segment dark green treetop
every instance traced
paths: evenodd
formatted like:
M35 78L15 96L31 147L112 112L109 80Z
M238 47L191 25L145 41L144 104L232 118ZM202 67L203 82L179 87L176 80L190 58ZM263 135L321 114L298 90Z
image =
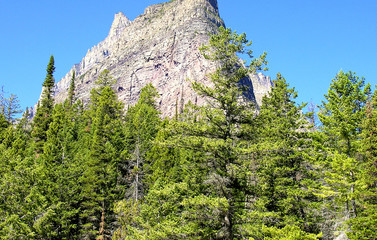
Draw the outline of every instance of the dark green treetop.
M43 83L42 99L40 100L40 104L37 109L33 124L32 135L34 139L35 143L36 152L38 153L43 152L43 145L47 138L47 132L49 125L52 121L52 114L54 102L53 96L54 94L54 83L55 85L53 74L55 70L54 63L54 58L55 57L51 56L47 68L47 72L46 77Z

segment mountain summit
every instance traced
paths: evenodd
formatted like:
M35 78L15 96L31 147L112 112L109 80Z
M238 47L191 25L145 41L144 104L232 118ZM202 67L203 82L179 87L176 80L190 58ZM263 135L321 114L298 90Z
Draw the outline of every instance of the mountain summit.
M173 0L168 2L154 5L147 7L144 13L131 22L123 13L116 14L108 36L105 40L90 49L80 63L73 66L70 72L56 84L55 93L55 99L57 103L64 101L67 96L73 69L76 73L76 89L77 97L81 99L86 103L89 99L90 91L95 86L94 82L103 70L108 69L117 82L114 87L117 92L119 99L127 105L133 105L137 101L142 87L149 83L153 84L161 95L158 101L160 110L163 116L171 116L175 114L176 105L182 106L190 100L194 103L200 104L204 101L192 90L190 81L207 82L206 75L214 70L214 64L205 59L199 51L200 45L208 43L210 35L216 33L219 27L225 25L219 14L217 0ZM260 105L262 96L271 88L271 80L262 74L249 76L251 77L245 82L253 88L249 96Z

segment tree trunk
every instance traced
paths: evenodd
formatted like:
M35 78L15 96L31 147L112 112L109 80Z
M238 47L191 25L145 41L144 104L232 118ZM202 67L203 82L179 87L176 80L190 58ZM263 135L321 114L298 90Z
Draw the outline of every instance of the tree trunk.
M104 202L102 202L102 210L101 219L99 233L99 237L98 235L97 240L103 240L107 239L105 237L105 211Z

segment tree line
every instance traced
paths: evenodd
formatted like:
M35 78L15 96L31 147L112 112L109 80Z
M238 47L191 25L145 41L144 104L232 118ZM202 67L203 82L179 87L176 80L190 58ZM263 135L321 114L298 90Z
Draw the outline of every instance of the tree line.
M297 93L280 74L276 74L271 91L264 97L260 109L247 97L248 87L240 84L247 75L262 70L267 63L265 54L255 59L245 35L221 27L219 33L211 37L209 44L200 48L204 57L216 63L217 69L209 76L211 87L193 81L192 87L207 103L200 106L189 103L182 109L177 108L175 117L162 119L156 103L158 92L150 83L144 87L136 104L125 109L124 104L117 99L113 86L116 81L106 69L99 75L87 106L75 95L75 73L73 72L67 99L61 104L54 104L54 57L50 58L40 100L32 123L25 114L18 122L13 119L19 111L15 95L8 98L0 95L0 239L241 239L267 240L288 239L333 239L345 233L349 239L376 239L377 222L377 92L372 93L370 85L352 72L339 72L332 81L318 112L319 124L314 124L314 112L305 113L306 104L296 103ZM240 62L237 54L247 55L249 64Z

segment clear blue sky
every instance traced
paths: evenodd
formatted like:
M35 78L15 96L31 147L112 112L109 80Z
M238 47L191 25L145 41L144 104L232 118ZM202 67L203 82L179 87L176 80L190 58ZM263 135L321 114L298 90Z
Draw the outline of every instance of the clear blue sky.
M220 15L228 26L239 33L245 32L249 39L253 41L253 48L257 54L267 51L270 71L265 73L273 78L280 71L291 86L297 89L299 96L299 101L321 103L331 81L339 70L347 71L351 70L364 77L374 87L377 83L377 0L219 0ZM63 77L75 63L79 63L89 49L107 37L115 13L121 11L132 20L143 12L146 6L162 2L164 0L114 0L110 1L98 0L57 0L53 1L41 0L0 0L0 44L1 48L0 67L0 86L4 86L6 91L15 94L19 97L22 108L32 105L38 100L48 61L51 54L55 57L56 81Z

